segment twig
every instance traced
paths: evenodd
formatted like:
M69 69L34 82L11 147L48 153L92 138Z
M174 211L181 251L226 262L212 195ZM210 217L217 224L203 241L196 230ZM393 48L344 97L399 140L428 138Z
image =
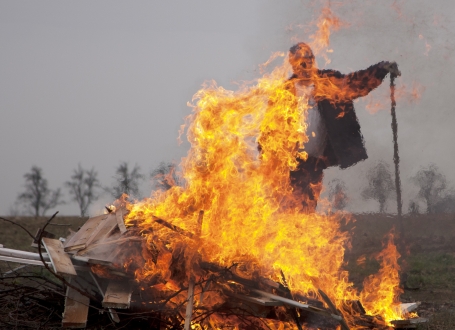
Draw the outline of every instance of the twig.
M35 239L35 236L30 233L25 227L11 220L1 217L0 216L0 220L2 220L13 224L20 227L22 229L33 239Z

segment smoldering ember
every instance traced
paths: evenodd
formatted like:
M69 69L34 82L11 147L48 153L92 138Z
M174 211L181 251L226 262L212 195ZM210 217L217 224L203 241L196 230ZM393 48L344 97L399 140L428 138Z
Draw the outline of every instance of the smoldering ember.
M254 82L243 85L235 92L223 89L214 83L203 88L194 97L193 111L186 122L187 137L191 147L179 166L183 184L177 185L172 182L172 175L164 178L172 188L153 192L151 197L135 202L126 195L106 207L106 213L88 219L78 230L65 237L56 238L47 230L53 216L33 238L37 253L0 247L0 260L46 268L46 276L26 275L18 281L19 268L3 273L2 298L11 297L6 323L13 328L37 328L56 327L54 319L56 312L62 310L60 326L65 328L112 327L163 329L360 329L414 328L427 320L417 315L418 302L401 303L399 253L394 243L394 233L390 232L379 256L380 267L376 274L366 277L361 291L350 281L344 258L350 242L349 232L342 230L342 224L352 220L349 214L332 210L329 204L316 213L316 207L322 186L322 171L329 166L349 167L367 157L352 100L366 95L390 75L392 114L395 106L393 86L400 73L396 62L381 62L366 69L346 75L330 70L316 70L314 55L308 45L300 43L292 47L284 62ZM88 317L90 308L109 316L110 322L100 325ZM397 176L398 213L401 217L399 181ZM398 170L398 147L395 143L395 165ZM393 133L396 139L397 125L395 121Z

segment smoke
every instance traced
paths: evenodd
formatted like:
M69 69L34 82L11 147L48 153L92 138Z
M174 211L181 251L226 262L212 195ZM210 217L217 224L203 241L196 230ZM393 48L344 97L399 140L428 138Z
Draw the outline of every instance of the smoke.
M451 88L454 77L455 24L451 18L455 12L455 4L440 0L435 2L398 0L380 1L351 0L342 2L320 1L290 1L286 6L268 3L259 9L260 16L258 23L261 34L250 47L251 55L260 61L275 51L285 51L297 41L308 41L315 28L314 22L321 14L323 8L328 8L343 23L343 27L331 33L329 47L331 53L320 53L316 55L319 66L338 70L345 73L365 68L382 60L397 61L402 74L396 81L397 95L398 138L400 157L401 178L403 185L404 210L408 209L408 201L415 197L415 190L409 179L422 167L432 163L437 163L450 182L455 180L455 174L451 169L455 148L448 146L447 141L453 140L455 134L452 125L455 119L455 114L451 109ZM366 212L374 209L375 205L363 202L359 193L367 184L365 179L367 171L379 160L393 165L393 151L390 110L390 96L388 77L380 87L355 103L356 110L365 140L369 159L343 171L336 168L326 169L324 184L336 178L347 182L347 193L350 197L349 210L356 212ZM395 208L391 204L390 211Z

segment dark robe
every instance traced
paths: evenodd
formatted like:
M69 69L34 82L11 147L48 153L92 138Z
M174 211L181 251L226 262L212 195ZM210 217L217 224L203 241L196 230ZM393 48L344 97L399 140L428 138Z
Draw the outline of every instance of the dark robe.
M358 162L366 159L367 155L358 120L354 110L353 99L367 95L372 90L380 85L388 72L383 66L383 61L364 70L357 71L346 75L334 70L318 70L319 79L314 88L314 97L317 103L318 109L327 131L327 141L323 156L323 164L320 165L326 167L333 166L339 166L344 169ZM292 84L288 87L295 93L295 89L294 84L297 78L294 74L287 82ZM326 90L327 86L334 87L334 91L329 94Z
M345 75L336 70L317 70L318 78L314 85L313 96L317 104L317 108L325 125L327 133L327 140L322 157L310 157L305 161L299 159L298 169L290 172L290 178L295 194L308 197L302 201L303 208L311 213L315 210L320 191L322 187L323 171L326 167L337 166L343 169L351 166L360 161L367 159L367 154L357 117L354 109L353 100L366 95L372 90L380 85L389 71L383 68L384 61L365 69ZM287 82L289 90L296 95L295 84L298 78L294 75Z

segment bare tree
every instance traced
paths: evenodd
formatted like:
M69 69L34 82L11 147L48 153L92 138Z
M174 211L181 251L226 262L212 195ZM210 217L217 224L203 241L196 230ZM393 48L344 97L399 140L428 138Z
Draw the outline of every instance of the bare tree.
M100 186L98 178L97 179L98 173L94 169L88 170L83 169L79 163L77 170L76 168L73 172L73 174L71 177L71 181L67 181L65 184L69 191L72 196L72 200L76 201L79 207L81 217L86 216L88 208L92 203L98 199L100 195L98 194L97 190Z
M175 165L171 163L161 162L151 173L153 188L157 190L169 190L172 186L176 186L181 185L181 179L176 172Z
M411 200L409 206L408 210L410 214L418 214L420 213L420 209L419 205L417 201Z
M331 201L331 205L333 209L337 210L341 210L345 208L349 199L346 192L346 187L345 182L339 179L335 179L328 183L329 191L329 200Z
M446 178L439 170L435 164L432 164L425 168L421 168L411 180L419 187L418 198L422 199L425 201L427 208L427 213L436 213L447 207L447 204L450 204L453 197L447 190L447 182Z
M373 199L379 201L379 212L384 213L386 209L386 204L388 199L392 196L395 191L394 181L393 180L389 168L387 164L383 162L378 162L374 167L369 170L367 174L368 186L363 190L361 194L363 199L366 200Z
M115 176L116 182L110 190L111 193L114 198L120 198L123 193L127 194L129 196L134 196L138 197L140 193L139 186L140 182L144 177L140 172L140 167L136 164L130 172L128 162L123 162L117 167Z
M49 189L47 180L43 176L42 169L36 166L33 166L30 171L24 175L25 181L26 181L25 185L26 191L18 195L18 202L25 206L27 213L37 216L43 216L50 209L64 203L62 200L62 196L60 188L53 190Z

